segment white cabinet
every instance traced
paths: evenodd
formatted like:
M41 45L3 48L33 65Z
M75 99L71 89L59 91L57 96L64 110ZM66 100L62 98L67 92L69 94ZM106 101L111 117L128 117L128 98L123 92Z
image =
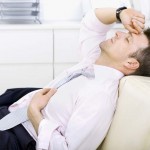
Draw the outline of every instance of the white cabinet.
M42 87L46 85L47 85L48 82L52 80L53 76L52 64L20 64L16 63L18 64L4 64L0 65L0 73L1 71L0 80L0 93L4 92L5 90L9 88L22 87Z
M11 30L0 30L0 51L2 55L0 55L0 64L5 63L52 63L53 61L53 41L52 30L37 30L31 29L15 30L9 29Z
M42 87L48 84L50 81L64 70L76 64L79 60L78 44L79 34L79 26L75 27L69 24L69 27L64 26L64 28L58 26L50 25L45 25L13 26L0 26L0 39L1 43L0 50L1 55L0 56L0 70L1 74L0 79L0 93L9 88L22 87Z
M79 33L79 29L55 29L54 32L54 62L57 63L65 63L70 62L68 63L77 62L79 61L78 48Z
M46 85L54 78L64 70L74 65L80 61L80 52L78 48L80 23L69 23L67 24L57 24L39 25L19 26L0 27L0 70L1 75L0 76L0 93L2 93L5 89L9 88L20 87L42 87ZM119 26L113 29L108 33L107 38L111 37L118 30L124 30Z
M71 67L72 66L78 62L79 62L79 51L78 47L79 33L79 28L77 29L54 29L54 77L56 77L58 75L64 70Z
M9 88L20 87L42 87L44 86L53 79L53 30L50 28L43 28L39 26L37 29L36 26L32 28L28 26L24 27L17 26L19 27L10 27L7 28L6 26L3 30L1 26L0 29L0 63L0 93Z

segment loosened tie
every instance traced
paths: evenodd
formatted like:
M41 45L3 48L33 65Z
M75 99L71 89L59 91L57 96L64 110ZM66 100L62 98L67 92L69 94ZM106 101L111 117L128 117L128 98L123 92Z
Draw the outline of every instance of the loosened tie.
M20 108L15 111L12 112L7 115L0 120L0 131L2 131L7 130L16 126L21 123L25 122L25 121L29 120L27 115L27 111L28 107L26 106L27 107ZM59 82L54 85L54 88L58 88L64 84L68 82L74 78L79 77L77 76L83 75L89 78L93 78L94 76L94 71L91 71L91 69L84 68L82 69L76 70L76 71L70 74L64 78L59 81Z

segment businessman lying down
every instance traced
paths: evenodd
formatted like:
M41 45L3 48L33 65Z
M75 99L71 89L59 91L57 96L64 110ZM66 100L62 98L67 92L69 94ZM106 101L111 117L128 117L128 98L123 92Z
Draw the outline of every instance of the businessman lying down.
M34 89L23 89L9 90L0 97L0 117L4 119L0 119L0 150L83 150L95 150L101 143L105 137L110 126L116 106L118 87L119 81L123 76L132 75L150 76L150 29L144 30L145 18L141 13L133 9L129 9L125 7L122 7L117 9L111 8L99 8L89 11L83 19L81 23L79 48L83 57L82 61L73 67L65 71L57 78L48 84L45 88L36 90ZM128 31L127 33L117 31L115 36L106 40L106 35L116 21L120 21Z

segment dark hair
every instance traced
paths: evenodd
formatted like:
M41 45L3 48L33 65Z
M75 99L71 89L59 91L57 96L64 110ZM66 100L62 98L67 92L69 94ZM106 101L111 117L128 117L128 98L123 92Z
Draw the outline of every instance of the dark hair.
M149 42L149 46L150 44L150 28L146 28L148 29L144 30L144 34L145 34Z
M140 50L139 50L132 55L131 57L133 57L137 59L137 60L140 64L139 68L131 75L135 75L146 76L150 77L150 28L149 28L145 30L144 33L146 36L149 42L149 46L147 48Z

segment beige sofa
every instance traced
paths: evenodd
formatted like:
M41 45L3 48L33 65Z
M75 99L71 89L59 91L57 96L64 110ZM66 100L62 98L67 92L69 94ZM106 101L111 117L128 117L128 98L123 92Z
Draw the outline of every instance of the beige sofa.
M119 97L117 105L117 108L109 131L104 141L98 149L99 150L150 150L150 78L146 77L134 76L129 76L123 78L120 83L119 90Z

